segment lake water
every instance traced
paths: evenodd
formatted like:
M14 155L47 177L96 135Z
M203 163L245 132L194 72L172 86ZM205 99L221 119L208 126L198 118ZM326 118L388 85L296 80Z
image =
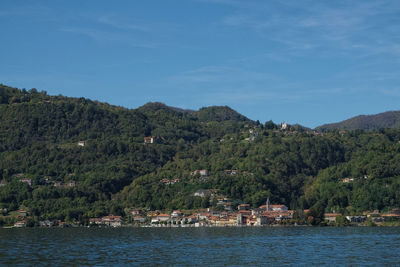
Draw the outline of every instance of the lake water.
M182 266L193 265L240 266L245 265L259 266L304 265L354 266L359 265L366 266L400 266L400 227L371 227L323 228L301 227L280 228L276 227L250 228L101 228L29 229L0 229L0 265L24 265L29 266L52 265L95 265L99 266L146 265L178 265Z

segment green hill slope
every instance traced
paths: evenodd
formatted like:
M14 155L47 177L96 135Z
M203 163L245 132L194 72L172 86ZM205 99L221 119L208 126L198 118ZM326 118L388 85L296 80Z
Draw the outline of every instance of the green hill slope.
M315 206L322 207L327 211L338 210L349 213L400 206L400 164L400 130L391 129L367 132L353 131L342 133L331 132L316 134L303 127L291 127L287 130L280 130L270 121L265 125L255 123L227 107L212 107L194 111L182 110L159 103L149 103L137 109L127 109L82 98L70 98L62 96L49 96L44 92L20 90L0 85L0 186L0 207L12 211L26 207L34 219L55 219L87 222L88 218L111 213L125 215L124 210L133 207L155 209L187 209L204 207L219 208L216 198L194 197L194 191L201 189L210 190L218 196L228 198L232 204L246 202L255 207L265 202L267 198L276 203L282 203L293 209L303 209ZM157 137L158 143L144 144L145 136ZM206 169L210 173L203 177L193 171ZM31 179L31 185L21 181L22 177ZM352 178L351 183L344 183L343 178ZM0 224L4 222L0 215Z

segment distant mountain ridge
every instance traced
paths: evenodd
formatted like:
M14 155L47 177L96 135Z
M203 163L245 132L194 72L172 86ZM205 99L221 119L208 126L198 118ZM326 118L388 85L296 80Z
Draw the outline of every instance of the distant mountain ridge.
M358 129L367 130L374 130L384 128L400 128L400 111L389 111L381 113L372 115L361 115L345 120L341 122L321 125L316 128L318 130L332 130L336 129L343 130L354 130Z

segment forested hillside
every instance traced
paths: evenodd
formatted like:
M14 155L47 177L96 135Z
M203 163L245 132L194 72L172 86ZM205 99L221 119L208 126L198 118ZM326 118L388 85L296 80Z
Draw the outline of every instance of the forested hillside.
M284 129L270 121L263 124L254 122L227 107L210 107L196 111L173 108L160 103L149 103L137 109L127 109L81 98L70 98L62 96L51 96L33 89L27 91L0 85L0 208L7 209L7 213L25 207L35 219L85 220L110 213L123 215L125 208L171 209L218 208L217 198L194 196L196 190L205 189L227 199L234 204L246 202L256 207L270 198L272 202L285 204L293 209L303 209L319 206L327 211L340 210L345 213L377 209L383 210L400 206L400 131L392 129L369 132L357 131L317 133L302 127L289 127ZM144 137L154 137L155 142L144 143ZM196 170L208 170L206 175L199 174Z

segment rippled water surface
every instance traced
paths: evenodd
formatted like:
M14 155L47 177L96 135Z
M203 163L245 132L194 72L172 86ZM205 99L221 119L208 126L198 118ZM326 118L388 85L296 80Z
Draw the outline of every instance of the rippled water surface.
M296 227L286 228L269 228L264 228L103 228L97 229L89 228L57 229L0 229L0 265L25 265L29 266L52 265L154 265L227 265L231 266L250 265L264 266L269 265L326 265L375 266L379 265L394 266L400 266L400 227L383 227L369 228L365 227L329 228Z

